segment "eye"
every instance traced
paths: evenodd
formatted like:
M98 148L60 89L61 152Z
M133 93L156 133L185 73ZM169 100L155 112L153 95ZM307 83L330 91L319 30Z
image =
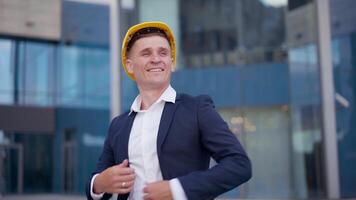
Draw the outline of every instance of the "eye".
M145 51L141 52L141 55L146 57L149 56L150 56L150 52L148 51Z
M160 55L163 56L167 56L168 55L168 51L164 50L162 50L161 52L160 50Z

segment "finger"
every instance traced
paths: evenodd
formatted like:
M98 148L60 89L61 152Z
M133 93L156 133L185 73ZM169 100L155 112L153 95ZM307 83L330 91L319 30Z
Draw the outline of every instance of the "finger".
M117 174L122 175L129 175L134 174L134 169L132 168L127 167L123 168L117 168Z
M134 183L134 181L128 181L130 182L125 182L126 184L127 189L128 188L133 187Z
M113 166L112 169L112 174L115 175L125 175L134 174L134 170L133 168L125 167L121 167L117 165L115 166Z
M128 161L126 158L123 162L116 166L121 167L127 167L128 165Z
M149 193L149 187L147 185L145 188L144 186L143 192L145 193Z
M118 189L116 193L123 194L129 193L132 189L132 187L128 188L124 188Z
M145 200L152 200L152 199L149 194L145 194L143 198Z
M127 182L135 180L135 174L131 174L127 175L119 175L115 177L115 181L118 182Z
M118 182L113 185L114 188L117 189L123 189L132 187L134 185L134 181L130 181L128 182Z

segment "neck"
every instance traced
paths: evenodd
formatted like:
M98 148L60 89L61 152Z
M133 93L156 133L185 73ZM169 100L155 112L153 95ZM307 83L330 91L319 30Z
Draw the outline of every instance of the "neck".
M139 88L141 99L142 100L141 105L141 110L147 110L152 104L158 100L158 99L168 87L169 85L166 86L158 89L157 88L153 89L145 89Z

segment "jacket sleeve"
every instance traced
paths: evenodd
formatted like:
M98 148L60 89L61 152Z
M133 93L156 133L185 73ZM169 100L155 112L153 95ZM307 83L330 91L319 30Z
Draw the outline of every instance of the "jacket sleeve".
M117 122L118 121L118 117L113 119L110 125L109 129L108 134L105 140L103 150L99 158L96 168L90 177L86 184L86 195L88 200L93 200L91 196L90 188L92 177L96 174L100 173L106 169L114 165L115 164L114 155L111 145L110 141L112 138L113 133ZM103 200L110 199L112 195L113 194L109 194L105 193L103 197L101 199Z
M223 193L228 191L236 187L249 180L252 176L251 167L251 163L247 155L242 146L233 133L229 129L226 123L217 112L210 97L206 96L200 96L197 110L198 114L198 122L202 145L208 150L211 156L217 163L215 166L205 171L196 171L178 178L188 198L193 200L198 199L212 199Z

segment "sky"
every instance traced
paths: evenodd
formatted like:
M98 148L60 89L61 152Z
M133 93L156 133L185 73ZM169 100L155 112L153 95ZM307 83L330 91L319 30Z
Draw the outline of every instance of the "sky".
M262 2L266 4L267 5L273 6L276 7L287 5L287 0L259 0Z

